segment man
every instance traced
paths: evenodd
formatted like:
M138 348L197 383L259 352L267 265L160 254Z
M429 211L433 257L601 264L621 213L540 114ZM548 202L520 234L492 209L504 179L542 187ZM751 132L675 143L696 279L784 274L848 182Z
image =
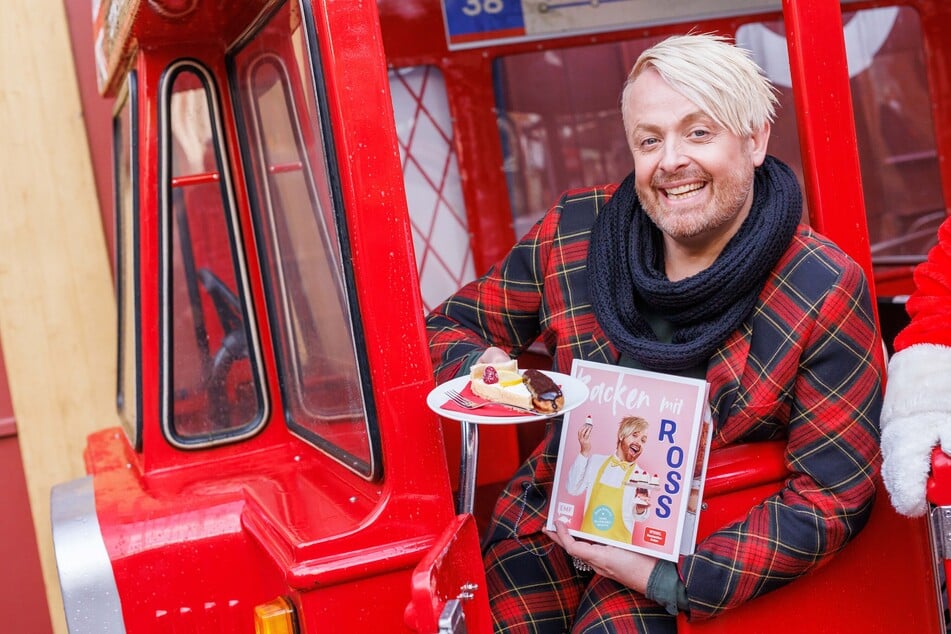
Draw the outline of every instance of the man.
M581 530L591 534L627 544L631 543L635 520L643 521L647 519L650 506L649 494L646 489L640 492L628 484L632 475L638 468L637 462L647 441L648 420L635 416L628 416L621 419L618 427L616 446L613 455L592 454L591 440L592 424L582 424L578 431L579 452L569 469L566 490L573 495L586 494Z
M497 632L676 632L676 611L701 620L745 602L806 574L839 550L863 527L871 511L879 462L877 422L881 406L882 351L863 270L831 243L800 223L801 193L792 171L765 153L776 103L772 88L745 52L712 35L671 37L642 53L622 89L622 118L635 169L620 185L567 192L497 266L450 297L428 317L427 324L437 379L448 380L476 361L516 356L538 338L553 355L553 370L566 372L575 358L707 378L715 432L711 447L784 437L789 477L780 491L750 510L747 517L709 535L676 564L617 548L573 539L561 525L556 534L543 531L560 435L560 420L549 426L546 437L500 495L484 546L488 590ZM573 557L587 563L595 573L577 570Z
M943 222L938 232L938 244L931 249L926 260L914 269L915 288L905 306L912 320L895 338L895 353L889 362L887 387L881 420L883 463L882 472L884 482L895 510L908 516L921 516L927 512L926 485L930 471L932 450L939 445L946 453L951 453L951 217Z

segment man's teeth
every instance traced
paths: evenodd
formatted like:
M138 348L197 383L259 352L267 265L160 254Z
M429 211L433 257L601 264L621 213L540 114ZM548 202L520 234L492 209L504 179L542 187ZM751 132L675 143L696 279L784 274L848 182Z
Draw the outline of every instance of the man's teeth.
M690 194L704 187L704 183L695 183L667 189L665 190L667 197L673 199L677 199L686 197Z

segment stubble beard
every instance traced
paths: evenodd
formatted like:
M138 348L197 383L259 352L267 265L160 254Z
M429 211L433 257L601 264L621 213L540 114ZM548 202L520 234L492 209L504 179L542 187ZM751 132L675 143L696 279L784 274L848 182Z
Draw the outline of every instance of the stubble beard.
M629 447L627 447L624 452L625 456L625 462L632 463L636 462L642 452L642 449L637 451L634 450Z
M659 191L665 183L685 179L701 179L710 187L713 181L707 173L695 170L677 173L666 179L655 177L648 188L637 186L637 194L643 208L648 216L663 233L675 239L688 239L719 228L731 222L745 205L753 185L753 164L746 162L734 170L726 177L718 180L711 206L699 203L674 209L667 205L666 199Z

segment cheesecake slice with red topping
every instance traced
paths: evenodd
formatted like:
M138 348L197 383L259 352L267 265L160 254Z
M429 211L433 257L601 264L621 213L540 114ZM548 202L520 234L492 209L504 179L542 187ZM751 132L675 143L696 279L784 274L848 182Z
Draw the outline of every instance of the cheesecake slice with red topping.
M518 371L516 360L510 360L503 363L476 364L470 370L470 389L477 395L487 400L528 410L532 409L532 396Z
M470 388L476 395L491 401L528 410L533 410L543 413L556 413L564 407L564 397L559 386L549 377L536 369L529 369L519 373L515 359L500 363L475 364L470 371Z

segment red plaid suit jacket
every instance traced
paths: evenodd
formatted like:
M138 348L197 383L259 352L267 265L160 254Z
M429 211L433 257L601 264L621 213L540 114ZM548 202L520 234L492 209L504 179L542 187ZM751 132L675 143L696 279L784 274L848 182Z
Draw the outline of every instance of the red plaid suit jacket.
M751 510L747 518L709 536L678 564L694 618L706 617L772 590L805 573L844 546L867 522L875 495L874 478L880 466L878 435L884 357L862 268L827 240L802 225L765 285L752 315L722 344L710 360L707 371L715 426L713 449L735 443L786 438L786 465L791 474L783 490ZM573 357L615 364L620 355L597 324L584 278L591 224L616 187L569 191L496 266L446 300L426 318L436 376L442 382L462 372L490 344L518 354L539 338L553 356L553 370L569 372ZM548 427L546 439L516 474L497 503L488 542L542 531L560 435L560 420Z

